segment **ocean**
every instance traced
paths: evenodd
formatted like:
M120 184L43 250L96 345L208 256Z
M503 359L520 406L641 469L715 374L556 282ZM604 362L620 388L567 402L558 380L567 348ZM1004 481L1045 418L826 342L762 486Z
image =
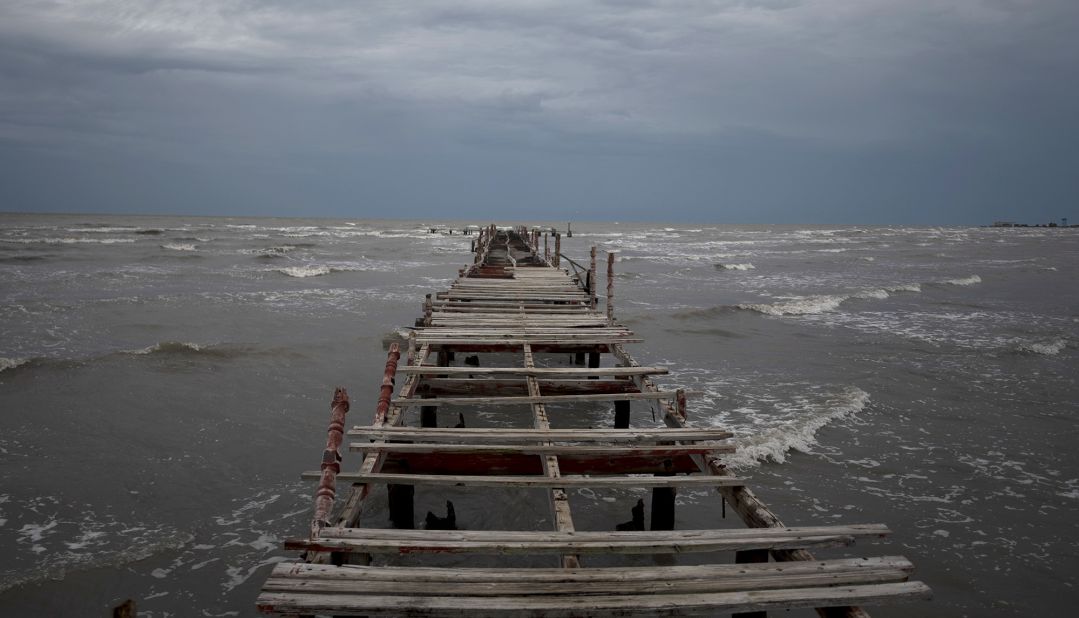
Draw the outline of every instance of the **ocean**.
M347 424L367 424L372 416L385 361L383 342L420 316L424 294L445 288L470 259L470 236L429 232L483 222L0 214L0 615L102 616L126 598L135 598L142 616L249 616L271 564L292 557L280 543L309 529L314 486L297 478L320 463L334 386L348 387L353 403ZM641 364L669 366L661 386L688 390L690 426L732 428L741 451L729 461L787 524L887 523L895 533L883 542L857 544L851 555L906 555L935 593L934 601L872 609L873 616L977 616L1070 615L1079 597L1079 384L1079 229L685 225L574 222L562 253L584 262L591 244L616 253L615 314L646 340L627 347ZM644 492L581 490L570 495L577 527L602 528ZM715 527L722 517L714 491L681 491L677 527ZM479 529L514 522L513 504L473 504L455 497L461 527ZM609 423L613 412L596 404L566 422L574 426ZM375 496L368 524L387 526L384 494ZM418 514L445 499L417 494ZM634 404L634 422L652 422L646 408ZM470 411L469 426L482 426L485 414ZM566 222L506 221L560 227Z

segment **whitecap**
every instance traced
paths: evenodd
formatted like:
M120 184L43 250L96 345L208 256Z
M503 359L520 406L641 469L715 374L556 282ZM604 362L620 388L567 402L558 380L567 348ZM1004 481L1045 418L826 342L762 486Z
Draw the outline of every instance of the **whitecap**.
M179 251L197 251L197 247L193 244L185 243L167 243L159 246L164 249Z
M1059 339L1051 342L1039 342L1021 341L1016 344L1016 349L1020 352L1051 356L1057 355L1066 348L1067 343L1064 339Z
M147 355L159 352L171 352L178 351L199 352L207 347L200 344L185 342L162 342L144 348L124 351L129 354L140 355Z
M757 268L751 263L732 263L730 264L715 264L715 268L721 270L729 270L744 271L753 269Z
M835 310L844 302L851 299L872 299L883 300L898 292L921 292L921 286L915 283L863 290L849 294L835 295L823 295L785 298L782 302L768 303L738 304L737 309L756 311L767 315L784 316L818 314Z
M303 278L326 275L336 270L328 266L320 265L306 265L304 266L289 267L274 269L278 272L291 277Z
M737 441L738 452L724 458L724 462L734 468L754 466L769 460L779 463L785 463L788 452L793 449L807 453L816 442L816 432L835 420L855 414L863 410L870 400L870 394L856 387L848 387L845 391L828 402L811 406L797 420L759 432Z
M14 358L0 357L0 371L4 371L10 369L14 369L29 362L29 359L21 358Z
M0 242L16 243L21 244L46 244L51 245L74 244L107 244L134 243L136 239L124 238L92 238L70 237L64 237L62 238L10 238L0 239Z
M942 281L941 283L946 285L969 286L983 282L979 275L972 275L965 278L960 278Z

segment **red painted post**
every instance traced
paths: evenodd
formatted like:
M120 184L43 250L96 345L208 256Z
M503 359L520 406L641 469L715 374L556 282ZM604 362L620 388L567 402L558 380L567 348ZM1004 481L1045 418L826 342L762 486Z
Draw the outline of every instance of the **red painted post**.
M333 504L336 493L335 482L336 476L340 471L340 465L341 457L339 448L343 440L345 417L349 409L349 399L345 388L337 387L331 406L331 417L329 425L326 445L321 466L322 473L318 489L315 494L315 512L311 527L311 538L317 538L322 528L328 524L328 516Z
M375 414L374 425L380 425L384 423L386 418L395 382L395 376L400 355L400 349L398 343L392 343L389 348L388 358L385 366L384 375Z
M687 418L687 404L685 391L682 389L676 389L676 409L684 422Z

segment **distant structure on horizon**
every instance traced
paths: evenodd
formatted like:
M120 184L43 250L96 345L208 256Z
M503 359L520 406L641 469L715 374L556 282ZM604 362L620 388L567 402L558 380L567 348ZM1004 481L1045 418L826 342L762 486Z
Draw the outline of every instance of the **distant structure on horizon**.
M1016 227L1048 227L1052 228L1061 227L1065 228L1072 227L1079 227L1079 225L1075 225L1069 226L1067 217L1062 217L1060 225L1055 222L1050 222L1044 225L1040 224L1036 224L1032 225L1024 223L1019 223L1008 221L994 221L990 227L999 228L1003 227L1007 228Z

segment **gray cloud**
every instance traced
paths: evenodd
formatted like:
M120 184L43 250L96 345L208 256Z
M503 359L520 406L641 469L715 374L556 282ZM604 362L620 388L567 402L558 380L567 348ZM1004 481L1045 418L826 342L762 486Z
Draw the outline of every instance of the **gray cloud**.
M995 217L1045 219L1079 196L1073 171L1079 160L1079 86L1071 75L1079 58L1079 5L1069 0L846 1L514 2L427 3L263 2L8 2L0 7L0 194L4 210L124 210L373 215L396 203L400 213L430 216L449 206L470 217L518 203L522 214L549 210L556 216L696 219L722 221L886 221L983 222Z

